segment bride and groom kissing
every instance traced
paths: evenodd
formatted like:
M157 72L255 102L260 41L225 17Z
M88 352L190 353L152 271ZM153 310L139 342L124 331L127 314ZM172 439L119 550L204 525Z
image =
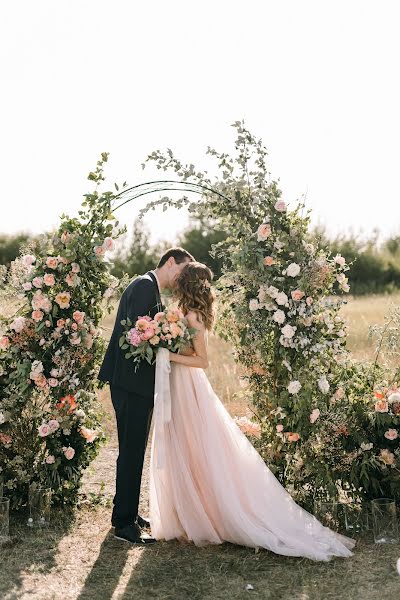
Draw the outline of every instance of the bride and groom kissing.
M155 269L133 280L122 294L114 328L98 377L101 381L109 383L117 424L119 447L116 471L116 491L113 502L112 524L115 528L115 537L133 544L150 545L158 540L180 539L202 545L228 542L254 548L263 548L279 554L326 561L335 556L350 557L354 541L326 528L313 516L296 504L274 476L250 442L231 417L213 390L204 371L208 366L207 340L214 321L215 293L211 284L213 274L207 266L196 261L191 254L182 248L172 248L164 253ZM140 490L144 458L153 414L156 367L143 360L135 372L134 363L127 360L119 342L124 330L121 322L129 318L133 323L142 315L153 317L163 310L161 292L169 289L191 327L196 331L190 347L178 353L169 352L170 369L169 382L171 401L171 419L153 430L150 467L150 522L138 514ZM141 530L151 527L152 538ZM162 454L162 464L156 458Z

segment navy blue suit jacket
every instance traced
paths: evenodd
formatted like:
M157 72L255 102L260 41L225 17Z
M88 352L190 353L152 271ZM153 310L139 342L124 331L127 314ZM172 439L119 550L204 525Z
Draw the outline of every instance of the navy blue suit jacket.
M121 321L128 318L134 323L138 317L148 315L152 317L158 312L163 310L156 279L153 273L149 272L133 280L122 294L113 331L99 372L98 379L104 382L109 382L111 386L118 387L141 396L150 397L154 395L155 372L155 365L149 365L146 361L142 361L136 371L133 360L125 358L126 350L122 350L119 345L119 340L124 330Z

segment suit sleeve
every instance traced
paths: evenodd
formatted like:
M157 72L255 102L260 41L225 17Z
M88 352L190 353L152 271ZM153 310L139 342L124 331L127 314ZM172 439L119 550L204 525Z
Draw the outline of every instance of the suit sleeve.
M132 294L128 300L127 298L128 303L127 308L127 314L133 323L136 321L138 317L148 315L156 303L156 297L153 283L147 280L141 280L136 284Z

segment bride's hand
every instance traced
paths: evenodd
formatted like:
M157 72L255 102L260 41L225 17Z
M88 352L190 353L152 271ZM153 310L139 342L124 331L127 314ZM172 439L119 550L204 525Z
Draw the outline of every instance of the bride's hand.
M196 353L195 352L192 346L189 345L179 350L178 354L185 356L192 356Z

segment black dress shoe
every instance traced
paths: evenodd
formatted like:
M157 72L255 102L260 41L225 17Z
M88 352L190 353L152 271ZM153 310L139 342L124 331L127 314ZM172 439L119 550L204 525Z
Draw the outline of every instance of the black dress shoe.
M150 528L150 521L138 515L136 521L137 525L142 528Z
M129 542L133 544L142 545L146 545L155 543L157 541L155 539L145 534L142 534L138 526L127 525L121 528L117 527L115 529L114 537L117 539Z

